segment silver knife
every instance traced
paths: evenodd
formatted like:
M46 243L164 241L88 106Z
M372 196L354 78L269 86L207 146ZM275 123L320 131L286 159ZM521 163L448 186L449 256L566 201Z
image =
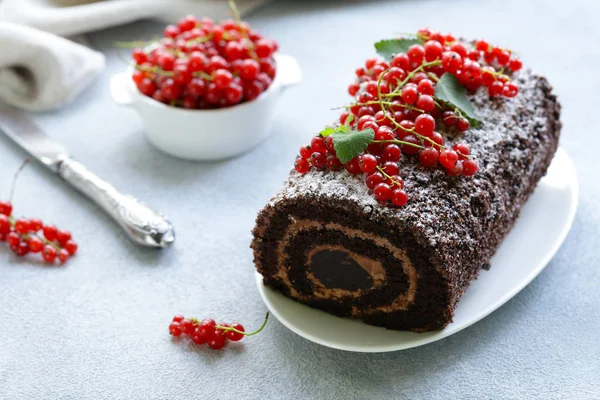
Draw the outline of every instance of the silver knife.
M163 248L170 246L175 241L175 232L170 222L163 216L131 196L122 194L113 186L99 178L78 162L71 158L66 148L50 139L34 124L26 113L0 101L0 128L4 133L47 167L93 201L111 216L124 229L128 236L136 243L146 247Z

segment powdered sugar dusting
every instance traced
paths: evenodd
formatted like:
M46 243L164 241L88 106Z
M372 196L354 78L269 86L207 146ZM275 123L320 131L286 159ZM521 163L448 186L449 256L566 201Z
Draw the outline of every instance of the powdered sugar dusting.
M364 218L394 222L412 232L420 243L444 250L440 254L451 252L476 252L482 241L497 224L513 220L528 194L526 189L540 178L540 168L544 171L555 150L558 132L555 128L559 105L548 103L550 88L545 79L532 74L530 70L524 70L513 76L521 92L514 98L490 98L485 86L470 96L479 118L483 122L481 128L469 130L465 133L448 135L446 145L451 146L458 141L467 143L470 147L472 156L478 161L480 168L474 177L449 177L440 169L426 169L418 164L415 157L403 155L400 164L400 174L405 181L405 190L409 196L409 203L401 208L379 204L364 183L365 175L354 176L345 171L339 172L320 171L313 169L304 175L292 171L282 190L268 204L273 207L280 201L309 196L331 204L331 200L345 200L357 204L364 213Z

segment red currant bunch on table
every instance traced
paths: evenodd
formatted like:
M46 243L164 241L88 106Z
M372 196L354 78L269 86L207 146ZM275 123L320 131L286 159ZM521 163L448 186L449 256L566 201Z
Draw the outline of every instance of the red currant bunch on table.
M247 23L239 20L228 19L217 23L209 18L198 19L193 16L186 16L176 25L170 25L165 28L163 38L154 42L146 43L145 47L134 49L132 53L135 69L132 78L141 93L158 101L172 106L190 109L206 109L227 107L256 99L260 94L268 89L276 75L276 63L273 56L279 47L276 42L264 37ZM124 46L130 46L129 42L120 44Z
M181 315L176 315L169 326L169 333L173 336L177 337L182 336L187 336L196 344L201 345L206 344L211 348L215 350L222 349L228 341L240 341L246 336L252 336L262 331L267 324L269 313L267 312L262 325L255 332L245 332L244 326L239 323L228 324L226 323L217 323L212 319L208 318L200 321L194 318L186 318Z
M400 174L400 166L404 156L414 156L423 168L439 167L449 176L474 176L479 168L469 146L459 139L470 129L473 120L458 106L436 96L436 88L447 74L466 90L474 92L484 86L492 97L503 96L510 99L518 94L518 87L511 80L510 76L522 68L522 62L508 50L492 46L483 40L467 43L456 40L453 35L421 29L407 51L393 54L388 61L376 58L369 59L355 71L356 79L348 88L348 93L355 99L339 117L339 126L346 127L345 131L363 131L369 129L374 132L373 138L364 151L342 165L336 154L335 135L325 137L318 135L312 139L310 145L301 148L295 163L296 171L303 174L312 168L336 171L343 169L354 175L365 174L365 184L379 201L401 206L407 203L409 195L403 190L404 182ZM453 139L447 144L449 136Z
M0 242L6 242L14 253L18 256L24 256L30 253L39 253L44 261L49 264L53 264L57 261L62 264L66 263L70 257L76 254L78 246L72 239L71 233L65 230L59 229L52 225L46 225L39 219L35 218L31 219L21 218L18 219L13 216L13 204L9 201L0 201ZM14 191L14 186L20 172L29 161L25 161L14 177L11 193Z

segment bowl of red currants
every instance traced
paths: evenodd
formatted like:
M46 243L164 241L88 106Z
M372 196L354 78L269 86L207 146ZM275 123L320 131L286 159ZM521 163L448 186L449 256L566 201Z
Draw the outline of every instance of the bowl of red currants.
M261 143L270 133L279 97L284 89L301 81L301 71L294 57L279 54L277 42L264 37L244 21L230 19L215 23L209 18L198 19L188 15L176 25L167 25L162 38L149 42L133 42L137 46L132 52L132 60L127 70L114 76L109 87L113 98L119 104L129 106L136 110L143 120L147 138L152 145L163 152L178 158L201 161L219 160L240 155Z

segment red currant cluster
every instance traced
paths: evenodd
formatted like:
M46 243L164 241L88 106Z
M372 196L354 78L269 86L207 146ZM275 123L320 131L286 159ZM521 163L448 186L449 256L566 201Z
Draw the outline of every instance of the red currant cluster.
M436 128L443 126L447 132L463 133L469 129L470 123L463 111L452 103L436 98L436 87L444 74L448 73L454 76L462 86L470 90L476 90L483 85L487 87L491 96L503 95L510 98L517 95L518 88L503 71L507 68L514 72L520 70L523 64L507 50L490 46L486 41L477 41L474 48L470 49L450 35L423 29L416 35L423 44L412 44L407 51L395 54L389 63L375 58L369 59L356 72L357 80L348 87L348 93L356 99L340 117L339 124L360 131L370 128L374 133L373 139L363 153L358 155L342 166L336 155L333 136L324 138L319 135L313 138L310 146L301 147L295 166L296 172L305 173L312 167L337 171L343 167L352 174L366 173L365 183L378 200L400 206L406 204L408 198L403 189L404 182L400 176L399 161L402 153L417 156L420 164L431 169L439 164L449 176L472 176L478 171L478 163L470 157L470 148L465 143L457 143L451 149L444 146L445 138Z
M194 318L188 319L181 315L176 315L169 326L169 330L170 334L176 337L183 335L189 336L194 343L199 345L206 344L211 348L217 350L222 349L228 340L233 341L240 341L245 336L252 336L259 333L266 325L269 314L267 311L264 322L259 329L253 332L246 333L243 325L239 324L216 323L213 319L203 319L201 322Z
M24 256L29 253L41 253L43 260L50 264L55 262L56 258L62 263L64 263L77 252L78 246L71 238L71 234L67 231L58 229L51 225L44 225L40 219L16 219L12 217L12 211L13 207L10 202L0 202L0 241L6 241L14 253L19 256Z
M139 48L134 49L132 55L136 68L133 79L139 91L143 94L169 105L191 109L205 109L226 107L255 99L271 85L276 73L276 65L273 55L279 46L275 41L264 38L246 22L230 19L215 23L209 18L197 19L193 16L186 16L176 25L168 25L164 31L164 37L143 49Z

